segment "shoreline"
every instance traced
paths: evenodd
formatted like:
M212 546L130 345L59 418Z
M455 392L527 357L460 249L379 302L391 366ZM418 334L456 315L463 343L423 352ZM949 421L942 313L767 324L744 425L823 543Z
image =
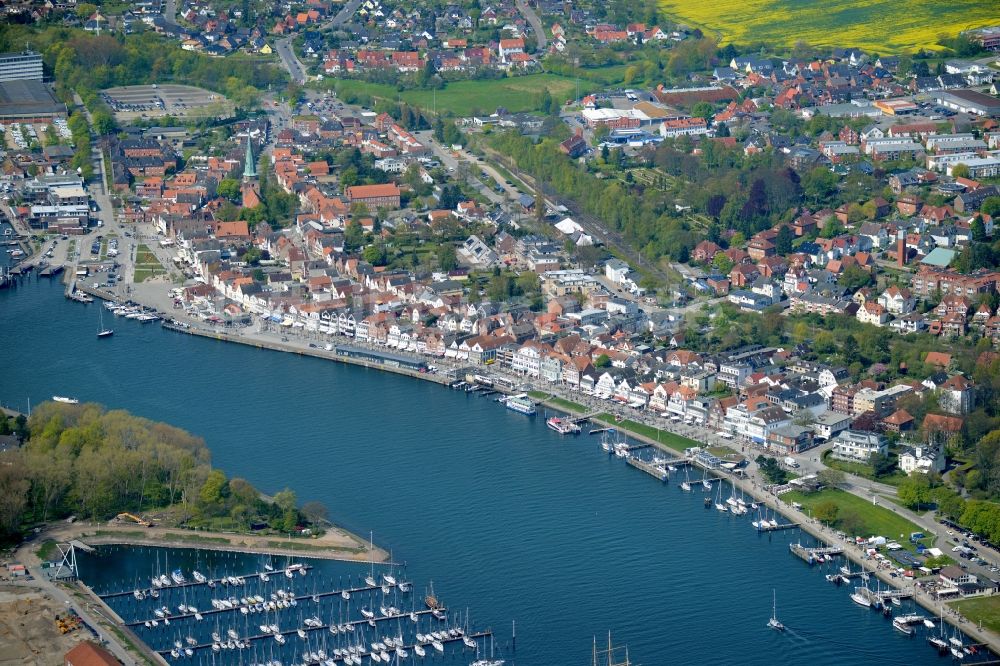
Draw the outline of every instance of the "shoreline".
M440 384L446 386L453 381L440 374L421 373L404 368L337 355L322 348L304 348L271 340L229 334L225 331L209 330L193 325L189 328L180 328L165 321L160 324L168 330L275 351L295 353L393 373ZM713 469L708 469L714 476L724 479L765 506L779 513L792 522L798 523L799 528L819 542L842 547L844 556L858 566L867 565L872 561L862 556L859 547L852 542L842 542L828 529L747 479L740 479ZM941 606L947 606L947 602L936 601L913 585L905 585L906 579L890 578L886 572L877 569L872 572L886 585L912 593L914 602L930 612L932 617L939 617ZM957 618L949 606L945 620L968 636L987 646L996 654L1000 654L1000 637L987 629L981 629L967 620ZM683 452L657 440L633 431L615 421L592 418L592 422L617 429L635 440L645 442L667 453L683 457ZM539 404L558 412L580 417L586 413L557 403L553 399L570 401L550 392L549 398L536 400ZM77 285L78 289L103 300L115 300L113 296L101 290ZM704 446L699 442L671 432L673 437L690 442L691 446ZM424 360L429 358L406 352L396 352ZM505 393L511 393L498 387L493 387ZM696 461L691 461L695 465L705 468ZM199 547L186 544L180 547ZM132 300L139 301L133 294Z
M715 476L728 482L767 507L780 514L791 522L798 524L798 528L821 543L842 548L844 557L860 567L871 564L872 559L862 556L860 547L849 541L840 541L833 532L804 513L795 509L775 495L765 491L753 482L705 467L693 459L692 464L707 470ZM877 576L880 581L893 588L912 593L914 602L931 613L931 618L941 618L941 607L949 608L944 615L944 621L986 646L996 654L1000 654L1000 637L987 629L978 627L968 620L948 615L954 612L945 601L937 601L915 585L917 579L909 579L910 585L905 578L891 578L885 570L868 568L868 572ZM613 422L592 418L591 422L615 428L635 440L650 444L663 452L682 456L683 452L675 449L650 437L634 432ZM552 401L551 397L540 401L545 407L574 416L584 415ZM699 442L671 432L673 436L690 441L692 446L703 446Z
M368 543L342 528L331 527L325 536L315 540L305 540L301 543L279 536L247 535L156 526L148 528L130 525L74 523L66 526L57 525L44 530L31 541L23 544L18 548L22 559L38 560L31 545L49 539L64 542L75 538L90 546L113 545L145 546L171 548L195 549L308 558L349 562L364 562L389 563L389 553L380 547L369 550Z

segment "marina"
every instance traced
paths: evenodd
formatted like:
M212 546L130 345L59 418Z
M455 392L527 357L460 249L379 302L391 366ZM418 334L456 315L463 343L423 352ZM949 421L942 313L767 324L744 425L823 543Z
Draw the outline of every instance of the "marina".
M114 574L105 570L102 560L127 558L124 570L136 577L138 569L148 566L153 586L97 593L99 597L130 631L168 662L193 660L199 664L209 659L221 663L259 663L280 658L292 664L371 663L395 661L395 657L420 660L421 654L444 655L483 650L494 638L491 630L472 627L467 615L452 614L430 593L421 599L411 582L398 579L393 565L380 565L379 581L373 564L367 576L354 564L345 576L343 565L322 561L277 563L276 558L187 550L125 547L99 547L80 554L81 579L97 589ZM190 563L193 559L204 571L180 567L163 574L176 561ZM217 568L218 564L246 568L229 574Z
M273 354L253 347L167 333L126 319L117 321L114 368L106 362L107 348L93 349L94 306L67 302L56 283L31 281L0 295L9 323L0 329L0 342L18 350L11 371L24 386L5 386L4 399L21 409L57 394L101 402L190 429L208 440L215 465L270 491L291 485L301 497L323 499L348 529L362 533L375 526L407 560L407 579L436 582L442 599L475 601L480 626L501 627L517 620L517 658L524 663L586 663L593 634L609 627L637 663L662 663L662 626L655 618L665 602L677 607L676 632L703 632L715 621L702 609L726 603L739 588L750 612L734 614L727 626L733 640L716 648L715 661L764 665L776 662L827 664L937 663L937 654L923 639L926 627L915 626L921 640L910 640L875 613L859 613L846 590L823 583L821 574L843 564L796 565L786 550L787 542L731 514L701 509L707 496L726 506L733 489L728 481L712 482L713 492L678 492L629 472L591 438L569 439L492 401L362 368L328 363L299 354ZM248 396L219 379L232 367L241 367L240 384L287 382L323 391L297 391L269 402L266 408L284 410L280 421L219 418L219 413L246 414ZM589 590L633 586L637 571L660 570L636 594L597 599ZM119 559L100 563L120 581L149 579L149 567L132 568ZM765 631L775 580L785 632ZM671 660L704 660L702 646L679 644L671 651ZM284 465L263 464L288 442L294 442L294 462ZM391 403L380 424L381 437L369 437L372 409ZM50 349L69 346L79 350L55 365ZM171 390L189 396L182 404L158 399ZM169 649L179 637L163 631L158 647ZM330 404L339 405L333 436L327 419ZM335 573L316 590L342 589ZM698 491L701 473L692 469L690 484ZM376 501L376 497L419 498L413 501ZM911 601L903 600L902 614L916 612ZM662 553L681 564L663 568ZM498 646L510 647L511 636L497 636ZM209 610L205 599L182 602ZM824 630L832 624L849 643ZM63 326L44 326L57 313ZM204 562L182 567L207 572ZM747 561L753 561L757 574L746 575ZM626 561L628 566L606 567L600 563ZM44 337L24 334L30 330L46 330ZM805 642L785 638L795 634L809 637ZM705 557L705 544L719 544ZM626 448L642 443L624 439ZM339 603L333 594L323 604Z

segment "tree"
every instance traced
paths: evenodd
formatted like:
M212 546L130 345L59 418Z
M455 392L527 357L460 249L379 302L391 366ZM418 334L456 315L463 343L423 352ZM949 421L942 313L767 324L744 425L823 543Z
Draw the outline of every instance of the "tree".
M297 497L294 491L287 488L273 495L273 503L279 507L284 512L294 511L297 503Z
M439 268L443 271L452 271L458 267L457 253L453 245L442 245L437 254Z
M365 261L373 266L382 266L386 264L387 259L387 255L385 247L379 244L380 245L370 245L364 249L362 256Z
M221 502L226 483L226 478L224 473L219 470L212 470L208 475L199 492L199 502L206 507L210 507Z
M114 118L109 112L102 108L97 111L93 114L93 123L95 131L101 136L108 135L114 132L117 126Z
M218 196L222 197L235 202L241 193L241 186L238 180L231 178L224 178L217 184L217 192Z
M839 487L845 483L846 477L842 471L830 468L819 471L817 477L821 484L828 487Z
M846 289L852 291L856 291L861 288L872 284L874 278L872 272L857 265L849 265L842 273L838 279L838 284Z
M302 513L310 523L326 522L328 518L328 510L324 503L317 501L311 501L305 503L302 507Z
M783 469L775 458L762 455L760 455L755 459L762 473L770 484L784 484L788 479L788 475L787 471Z
M986 240L985 226L981 215L976 215L973 219L970 225L972 240L977 242L981 242ZM993 197L999 200L1000 202L1000 197Z
M962 163L958 163L953 165L951 171L951 175L955 178L968 178L970 174L969 168L966 164Z
M824 500L816 504L813 510L813 517L823 523L830 524L834 523L837 519L840 509L838 504L832 500Z
M930 503L931 499L931 488L930 481L927 475L916 471L910 473L907 478L901 481L897 489L897 495L902 504L911 509L918 510L923 506Z
M595 368L606 368L610 366L611 362L610 357L606 354L600 354L597 358L594 363Z
M1000 213L1000 196L992 196L984 199L980 208L981 213L996 218Z
M703 118L707 120L711 119L715 113L713 105L709 102L701 101L693 105L691 109L691 116L696 117Z
M845 361L849 364L859 359L859 347L856 339L853 335L849 334L843 339L842 354Z
M792 250L792 242L794 238L794 233L789 225L781 225L775 238L775 250L777 255L782 256L789 254Z
M896 464L895 460L886 454L875 453L870 456L869 463L871 464L875 478L880 478L891 475L896 470Z

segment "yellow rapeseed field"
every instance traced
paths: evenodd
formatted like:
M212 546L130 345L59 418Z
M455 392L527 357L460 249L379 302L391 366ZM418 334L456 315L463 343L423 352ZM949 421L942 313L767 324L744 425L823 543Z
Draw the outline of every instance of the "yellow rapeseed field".
M702 0L659 0L659 5L671 20L700 28L707 33L717 35L723 43L747 44L762 43L778 47L792 46L799 40L815 46L854 47L877 53L897 53L914 51L920 48L934 48L940 37L953 37L963 30L990 25L1000 25L1000 0L718 0L706 3Z

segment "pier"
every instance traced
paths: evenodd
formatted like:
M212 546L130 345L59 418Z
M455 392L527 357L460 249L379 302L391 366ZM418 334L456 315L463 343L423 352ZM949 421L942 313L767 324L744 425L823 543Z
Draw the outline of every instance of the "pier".
M190 581L184 583L165 586L156 589L163 591L174 589L180 589L204 586L208 586L210 581L223 585L222 589L226 589L238 586L231 584L223 583L221 579L210 580L204 582ZM273 576L277 577L285 575L286 568L280 568L270 572L258 572L241 575L235 575L232 577L241 580L259 578L262 574L269 577ZM107 593L97 595L102 599L109 599L124 596L134 595L134 590L124 590L119 592ZM308 571L315 568L311 565L304 564L291 570L303 570ZM140 591L147 593L154 588L140 588Z
M657 465L639 458L630 456L626 459L626 463L630 466L646 473L652 476L662 482L666 482L669 477L669 473L665 467Z
M465 636L471 639L487 638L492 635L492 631L468 632L462 632L454 636L450 634L446 637L436 639L443 645L463 641ZM260 640L273 639L276 634L261 634L256 636L241 638L242 641L250 642ZM328 629L330 625L324 625L319 627L302 628L307 634ZM420 645L424 647L430 647L433 643L425 642L404 645L400 646L405 650L412 651L413 645ZM188 647L194 651L212 648L213 644L201 644ZM370 645L361 643L361 649L358 653L359 655L368 653ZM337 662L343 662L343 656L336 656L335 652L333 655L328 655L328 659ZM298 629L278 632L279 635L286 636L296 634ZM157 653L165 658L171 656L171 650L161 650ZM321 661L305 661L304 664L321 664ZM395 647L390 650L387 646L387 652L394 653ZM378 639L372 637L372 641L377 643Z
M812 548L804 546L799 543L790 543L789 548L791 552L811 565L817 563L823 562L826 558L838 556L843 554L843 549L836 547L822 547Z
M759 522L756 528L758 532L772 532L793 529L798 529L801 525L798 523L788 523L772 525L773 524L761 525Z
M246 617L251 614L258 614L277 613L286 609L276 608L242 612L241 609L250 609L250 605L242 605L231 608L210 608L198 611L199 615L205 617L222 613L239 613L240 617ZM329 597L340 595L340 591L330 591L316 594L306 594L296 597L288 597L286 601L294 598L296 602ZM162 622L164 618L154 617L124 622L124 626L131 627L146 626L146 623L155 621ZM408 617L410 612L402 612L386 616L376 616L370 620L377 621L396 619ZM171 621L195 618L195 613L179 613L166 616ZM359 619L342 623L348 625L360 626L368 622L368 619ZM413 612L418 616L432 614L434 610L422 610ZM370 591L380 589L376 588L359 588L351 592L358 593L366 590ZM444 612L445 608L438 608L438 612Z

